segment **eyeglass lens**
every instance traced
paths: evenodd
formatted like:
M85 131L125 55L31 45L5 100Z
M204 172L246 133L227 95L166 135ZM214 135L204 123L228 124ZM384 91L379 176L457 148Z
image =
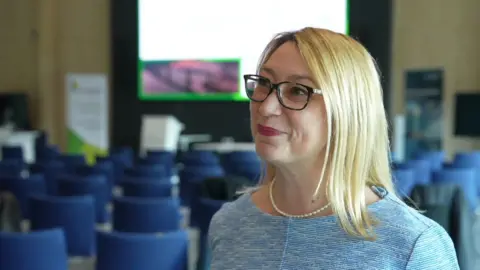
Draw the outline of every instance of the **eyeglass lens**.
M300 109L304 108L309 98L310 92L308 88L302 85L291 82L283 82L278 85L279 97L281 103L286 107L293 109ZM245 85L248 97L252 100L260 102L265 100L268 96L271 91L272 87L272 83L268 79L260 77L250 77L245 80Z

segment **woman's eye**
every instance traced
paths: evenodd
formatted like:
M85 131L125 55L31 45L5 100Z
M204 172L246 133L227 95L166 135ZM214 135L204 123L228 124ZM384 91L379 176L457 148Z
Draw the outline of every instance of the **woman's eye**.
M259 85L263 86L267 86L270 85L270 81L268 79L264 78L260 78L258 81Z
M293 87L291 91L293 93L291 94L300 95L308 95L308 91L306 89L299 87Z

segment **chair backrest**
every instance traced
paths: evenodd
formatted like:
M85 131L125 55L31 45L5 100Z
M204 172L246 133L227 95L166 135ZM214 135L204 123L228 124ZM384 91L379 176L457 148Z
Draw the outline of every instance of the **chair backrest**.
M432 170L431 165L429 160L423 159L414 159L406 162L404 163L398 164L393 168L402 169L411 169L414 171L416 184L429 184L431 181L431 176Z
M478 205L477 189L476 176L476 171L472 168L446 168L439 170L435 171L432 176L432 182L435 184L453 184L459 186L462 190L470 204L472 209L475 209Z
M184 168L179 174L180 180L179 188L180 192L180 196L182 200L182 205L189 206L196 200L199 196L198 184L208 178L215 177L224 177L225 175L223 168L217 165L211 166L192 166Z
M240 163L226 164L224 167L227 175L239 176L244 177L250 180L250 183L253 184L258 183L262 174L262 168L261 163L257 162L251 162L249 163Z
M254 185L248 179L241 177L229 176L227 177L215 177L207 178L203 181L200 182L197 188L199 191L199 198L205 198L223 201L231 201L235 200L238 196L238 192L243 190Z
M413 169L393 169L392 171L393 181L395 185L398 194L403 197L407 197L411 195L410 194L416 183L415 180L415 173Z
M127 168L125 171L125 176L130 177L151 177L164 178L169 176L167 171L164 165L160 164L138 164L131 168Z
M5 176L14 177L19 177L21 176L24 169L26 168L25 163L22 162L24 161L14 160L4 160L0 161L0 176L5 177Z
M81 176L102 175L106 176L107 184L111 187L113 187L114 183L114 177L115 171L113 161L105 160L101 161L100 161L95 164L91 166L90 165L86 165L78 166L75 170L75 174Z
M58 191L58 177L61 175L66 173L66 168L62 161L55 160L46 160L41 162L30 165L30 174L43 174L45 181L47 190L47 194L52 195L57 195Z
M117 164L124 168L129 168L133 166L134 154L134 152L132 148L128 147L122 147L120 148L115 148L110 151L110 153L109 158Z
M169 182L164 181L150 180L124 180L121 184L123 191L123 196L132 197L155 198L168 198L172 196L173 188L173 184Z
M199 204L196 209L198 210L199 214L199 220L198 224L202 233L207 233L209 228L210 222L213 216L223 205L227 201L218 200L214 200L206 198L202 198L199 200Z
M92 196L62 197L36 196L31 198L30 204L31 214L31 230L39 230L55 228L61 228L64 230L69 254L75 256L90 256L94 254L95 232L95 213L94 200Z
M114 199L113 222L113 228L115 231L141 233L157 233L174 231L180 229L181 219L180 204L178 198L163 198L159 199L145 198L122 197Z
M147 150L146 153L146 157L149 159L154 159L171 160L169 159L174 160L177 152L158 150Z
M172 167L175 165L175 160L176 154L175 152L165 151L161 151L149 150L146 152L146 156L141 159L143 162L151 164L163 164Z
M150 270L155 270L159 269L166 270L183 270L187 268L188 258L188 235L186 231L175 231L177 232L167 233L160 236L153 234L139 234L115 232L108 233L102 232L98 232L96 270L129 270L133 269Z
M69 172L74 172L75 168L82 165L86 165L87 163L85 156L82 154L64 154L61 156L61 160L64 164L66 168Z
M126 167L125 162L121 161L121 157L110 156L106 156L108 157L96 157L96 160L97 164L107 163L111 164L111 166L113 169L112 177L112 181L113 185L118 184L121 180L124 174L124 171Z
M476 167L480 167L480 153L478 152L472 152L468 153L457 153L453 161L453 164L458 166L467 167L472 167L470 166Z
M36 162L42 162L55 160L59 158L61 154L59 149L58 146L54 145L39 145L41 146L36 146L35 149Z
M6 146L2 146L1 151L2 149L2 160L11 160L24 161L24 157L23 148L20 146L8 146L4 145Z
M217 165L214 165L210 166L192 166L186 167L180 171L179 175L182 182L183 180L191 182L200 181L205 179L209 177L221 177L225 176L225 174L224 170L221 166Z
M8 189L13 193L18 200L20 204L22 210L22 214L25 219L28 219L30 215L29 202L29 197L37 195L46 195L47 191L46 183L43 175L37 174L33 174L28 177L24 178L20 177L9 178L6 184Z
M456 155L453 161L449 167L456 168L473 168L476 172L477 191L480 196L480 153L476 152L471 152L473 153L460 153Z
M19 233L8 233L0 232L0 269L25 270L39 269L58 270L68 270L68 260L64 235L61 229L52 229L43 231L31 232L27 234Z
M185 166L194 166L209 165L211 166L216 165L220 165L220 161L219 157L213 152L211 151L193 150L195 151L190 151L181 153L178 158L180 162L181 163Z
M442 165L445 161L445 151L427 151L423 152L420 152L416 154L416 158L426 160L430 162L430 167L434 170L441 169Z
M107 176L100 174L92 175L86 176L67 176L60 179L58 183L58 194L62 196L74 196L89 195L93 196L95 202L96 216L96 221L99 223L105 223L108 219L108 213L106 207L111 198L111 189L107 183Z

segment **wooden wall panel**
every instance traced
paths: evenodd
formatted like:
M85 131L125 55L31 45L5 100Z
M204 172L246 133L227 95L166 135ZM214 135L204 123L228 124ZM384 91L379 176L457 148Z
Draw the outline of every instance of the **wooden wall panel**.
M455 152L480 148L480 140L453 136L454 100L455 92L462 91L480 90L480 35L478 31L480 20L478 13L480 9L480 0L459 0L455 1L445 0L395 0L394 7L394 20L392 58L392 90L393 88L391 115L404 113L404 73L406 69L418 68L441 67L445 68L444 109L445 128L444 133L444 147L451 156Z
M110 57L110 29L109 25L110 17L110 0L104 0L14 0L0 0L0 91L16 91L28 93L32 119L34 127L46 130L50 135L51 141L64 147L66 142L65 113L65 94L64 77L69 72L96 73L109 73Z

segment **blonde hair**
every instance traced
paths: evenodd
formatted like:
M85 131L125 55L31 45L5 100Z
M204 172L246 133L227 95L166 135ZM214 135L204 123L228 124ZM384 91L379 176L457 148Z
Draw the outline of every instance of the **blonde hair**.
M376 186L384 188L389 192L395 194L392 182L388 155L389 151L388 125L384 107L380 77L375 61L365 48L358 42L351 37L323 29L305 28L298 31L279 34L268 44L261 57L259 64L259 68L267 61L276 49L286 42L294 42L297 46L312 75L317 88L322 89L327 113L328 133L328 140L326 148L326 155L321 178L319 182L313 199L316 199L321 183L326 180L327 196L333 211L337 216L343 229L351 235L369 239L374 239L373 227L376 223L374 217L368 212L365 193L368 186ZM275 167L271 164L267 164L260 185L268 184L275 177Z

